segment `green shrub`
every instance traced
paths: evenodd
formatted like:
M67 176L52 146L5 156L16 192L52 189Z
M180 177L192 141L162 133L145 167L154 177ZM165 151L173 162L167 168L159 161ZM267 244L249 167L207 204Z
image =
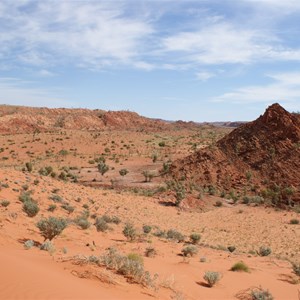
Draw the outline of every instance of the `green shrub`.
M23 210L29 217L33 217L37 215L40 209L39 208L38 204L36 202L32 201L27 201L23 203Z
M221 278L221 277L220 273L212 271L207 271L206 273L205 271L204 277L203 277L206 282L207 282L209 287L213 287Z
M98 217L97 219L96 217L95 225L98 232L100 232L98 231L104 232L110 229L108 225L108 224L103 217Z
M294 225L298 225L299 224L299 220L297 219L291 219L290 222L290 224Z
M266 256L270 255L272 251L271 252L271 248L263 246L262 245L259 249L258 254L261 256Z
M19 200L24 203L25 202L29 201L33 201L33 200L31 196L31 192L29 191L25 191L27 192L22 192L19 197Z
M197 233L193 233L190 235L190 239L193 244L198 244L200 242L201 236L201 235Z
M119 172L119 173L122 177L128 174L129 171L126 169L121 169Z
M142 265L144 264L143 259L143 257L136 253L129 253L127 256L128 259L134 261L135 261L141 264Z
M62 203L64 201L62 197L56 194L52 194L49 198L51 200L57 203Z
M121 223L121 221L119 217L115 216L102 215L104 216L100 217L107 223L112 223L117 224Z
M183 234L173 229L169 229L171 230L168 230L166 234L166 238L169 239L179 242L184 242L184 240L185 238Z
M97 167L98 167L98 170L102 176L108 171L109 171L109 166L104 163L105 162L100 162Z
M241 261L242 262L238 262L233 265L230 270L232 271L245 272L249 272L249 268L245 263Z
M149 234L151 232L152 228L150 225L144 225L143 227L143 231L145 234Z
M88 229L91 225L91 223L85 218L78 218L80 219L76 220L76 224L80 227L82 228L80 229Z
M49 218L45 218L40 220L36 225L40 231L41 235L45 238L45 240L49 239L50 241L57 236L62 233L62 232L67 226L67 221L64 219L62 218L50 217Z
M156 275L152 278L149 272L145 271L142 261L139 257L139 255L133 254L129 254L128 256L124 256L118 253L114 248L110 248L107 254L103 255L100 260L102 264L109 268L117 271L118 273L123 275L128 278L132 281L143 285L144 286L149 286L154 287L154 282Z
M2 200L1 203L1 205L2 207L6 207L10 205L10 201L6 200Z
M191 257L197 254L198 252L198 248L195 246L192 245L184 247L181 251L183 255L183 256L187 257Z
M73 211L74 213L75 207L70 205L71 204L63 204L61 207L65 210L66 210L70 215Z
M50 204L48 207L48 211L52 212L58 207L54 204Z
M127 239L131 241L135 240L135 239L137 235L136 229L134 227L131 223L126 223L124 228L122 232Z

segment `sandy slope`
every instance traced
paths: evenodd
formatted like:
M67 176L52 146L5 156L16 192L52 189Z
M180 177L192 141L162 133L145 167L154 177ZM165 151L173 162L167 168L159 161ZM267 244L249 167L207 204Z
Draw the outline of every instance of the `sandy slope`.
M276 255L294 260L299 259L300 226L287 224L291 218L300 218L296 213L243 205L233 206L224 203L224 207L218 208L211 206L207 212L180 211L173 207L167 207L159 204L160 199L148 198L120 192L99 190L70 183L65 183L46 177L38 177L40 181L38 185L32 184L36 176L6 169L0 172L0 182L8 184L9 188L3 188L0 192L0 200L9 199L11 203L7 208L0 207L0 281L3 287L0 291L0 299L149 299L154 297L158 299L236 299L237 294L256 285L270 290L275 299L297 299L300 285L291 283L297 280L288 261L276 259ZM23 246L24 240L31 239L40 243L44 241L34 224L42 217L52 215L47 210L48 204L53 203L48 197L54 189L59 189L59 195L75 207L75 211L70 215L59 206L54 215L73 218L83 210L82 205L88 203L91 213L117 215L123 222L119 225L112 225L113 230L106 233L97 232L93 226L87 230L82 230L71 224L54 242L57 251L51 256L46 252L37 249L25 250ZM133 252L144 256L145 249L150 246L154 247L158 253L155 258L144 257L145 267L152 274L158 273L157 290L147 289L135 284L129 283L124 277L104 268L90 265L80 266L72 263L72 257L76 256L103 255L110 246L116 247L123 255ZM166 230L172 228L182 232L188 236L192 232L201 232L203 245L198 246L199 252L195 257L185 259L180 255L183 244L167 241L151 235L141 241L129 243L121 233L126 220L133 222L140 232L143 224L149 224ZM33 198L38 201L41 209L36 217L29 219L22 210L22 205L18 198L21 188L26 182L34 190ZM222 275L221 281L213 288L206 288L203 276L206 271L219 271ZM269 245L274 253L269 257L258 257L252 254L248 254L248 250L256 250L262 245ZM250 267L250 273L236 273L229 270L232 265L242 260ZM222 249L234 244L238 250L233 254L223 250L212 249L211 247ZM200 263L200 257L206 257L206 262ZM61 248L67 248L68 252L64 254ZM91 248L93 240L96 246ZM79 196L81 201L77 202Z

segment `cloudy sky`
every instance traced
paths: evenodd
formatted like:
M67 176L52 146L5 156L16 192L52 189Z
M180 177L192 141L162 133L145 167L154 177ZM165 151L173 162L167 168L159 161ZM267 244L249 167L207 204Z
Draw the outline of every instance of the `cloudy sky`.
M259 116L270 103L278 102L291 111L300 111L300 0L91 0L0 0L0 103L32 106L97 108L111 110L131 110L147 116L173 120L178 119L199 121L252 120Z

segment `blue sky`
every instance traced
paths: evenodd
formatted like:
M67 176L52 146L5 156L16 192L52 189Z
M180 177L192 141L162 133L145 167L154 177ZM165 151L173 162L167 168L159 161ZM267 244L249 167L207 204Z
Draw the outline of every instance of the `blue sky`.
M173 120L216 121L252 120L259 116L269 104L278 102L291 111L300 111L300 0L134 0L107 1L72 0L0 0L0 103L32 106L96 108L110 110L131 110L146 116Z

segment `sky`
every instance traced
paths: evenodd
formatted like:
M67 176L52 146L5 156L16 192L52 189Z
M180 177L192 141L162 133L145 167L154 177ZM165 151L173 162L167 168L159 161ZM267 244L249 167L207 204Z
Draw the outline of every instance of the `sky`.
M90 0L0 0L0 104L52 107L63 107L134 111L145 116L169 120L220 121L253 120L263 113L268 105L277 102L290 111L300 111L300 0Z

